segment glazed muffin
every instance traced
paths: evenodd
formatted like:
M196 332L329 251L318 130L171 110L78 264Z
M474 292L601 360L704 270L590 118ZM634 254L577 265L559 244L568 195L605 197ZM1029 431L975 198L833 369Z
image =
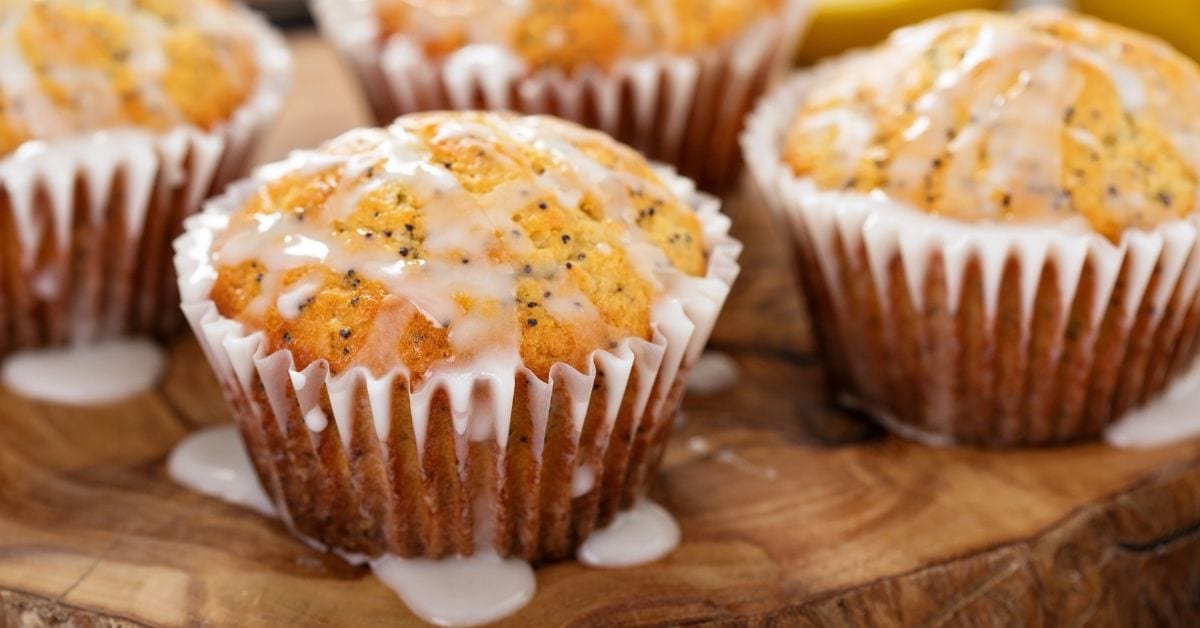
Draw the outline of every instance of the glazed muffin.
M190 222L176 249L185 312L219 376L264 486L298 532L334 549L362 554L441 557L488 549L537 561L567 557L584 537L646 491L682 395L682 377L703 346L735 274L739 245L725 235L728 225L715 200L696 193L688 181L653 167L634 152L603 135L553 118L471 112L403 116L388 128L354 130L313 151L299 152L233 188Z
M1200 271L1197 234L1200 121L1185 105L1200 99L1200 67L1163 43L1130 31L1060 10L1038 9L1013 14L957 13L897 32L882 46L834 61L798 77L760 105L742 142L770 206L785 217L795 237L798 268L834 389L842 400L861 407L899 432L938 440L993 445L1048 443L1095 436L1123 413L1156 397L1196 358Z
M0 248L5 258L0 354L15 348L86 341L123 333L158 333L178 324L174 277L170 275L169 248L185 215L195 211L204 197L244 168L252 138L280 105L289 59L280 39L255 17L222 0L96 2L91 0L8 1L0 4L0 59L6 70L0 81L0 211L6 228L0 230Z
M555 114L610 133L656 159L672 162L685 174L716 185L729 180L738 163L736 138L747 110L794 51L807 16L808 0L673 0L659 3L589 0L533 0L529 2L487 2L476 0L362 0L351 5L333 0L313 0L314 9L324 33L345 53L357 70L377 118L384 124L399 114L424 110L481 108Z

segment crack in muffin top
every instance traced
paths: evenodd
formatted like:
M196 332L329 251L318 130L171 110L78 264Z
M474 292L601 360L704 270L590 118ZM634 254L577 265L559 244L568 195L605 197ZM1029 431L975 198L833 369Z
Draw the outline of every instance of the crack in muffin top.
M224 121L249 97L258 76L254 42L244 25L244 18L225 0L0 0L0 155L10 153L27 140L49 140L99 130L127 127L163 131L185 123L207 130Z
M661 53L692 54L729 41L777 14L784 0L373 0L383 39L398 33L414 37L431 57L438 58L470 44L498 44L513 50L534 67L554 67L570 70L589 65L605 67L620 59L645 57Z
M708 262L699 219L639 154L601 134L554 118L478 112L436 112L401 117L390 128L353 130L314 151L305 151L259 171L260 187L217 234L211 250L217 276L210 294L221 314L265 335L269 351L290 349L299 369L324 359L334 374L359 365L380 376L401 365L417 381L434 365L449 364L468 369L478 360L498 358L521 363L544 380L556 362L584 370L592 351L612 349L628 338L651 339L655 304L679 276L703 276Z
M1127 229L1145 229L1195 213L1200 202L1200 118L1193 110L1200 97L1200 66L1154 38L1061 10L1041 8L1011 14L979 12L956 13L896 32L885 44L827 66L823 80L805 95L783 141L782 156L798 176L811 177L820 188L880 194L931 213L968 221L1057 222L1081 218L1096 232L1116 242Z

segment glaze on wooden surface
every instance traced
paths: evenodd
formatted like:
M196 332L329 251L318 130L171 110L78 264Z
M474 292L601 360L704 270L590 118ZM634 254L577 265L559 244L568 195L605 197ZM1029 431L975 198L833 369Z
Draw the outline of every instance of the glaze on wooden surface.
M652 497L676 514L684 536L680 548L661 562L623 570L593 569L571 562L539 569L537 595L507 625L614 625L733 621L842 625L986 624L1061 625L1077 622L1130 625L1200 623L1200 441L1154 449L1117 451L1099 443L1012 452L931 449L880 435L879 431L825 405L819 367L793 285L786 252L752 194L741 191L731 202L736 234L747 243L743 273L711 344L738 360L739 384L709 397L691 396ZM229 421L219 390L194 341L182 337L170 346L170 371L159 390L103 408L85 409L38 404L0 390L0 626L54 624L101 626L132 624L242 626L396 625L415 621L395 595L363 569L310 549L270 519L179 488L168 479L164 461L172 445L194 428ZM263 152L275 158L289 146L309 144L361 121L360 104L332 102L333 95L354 93L329 54L307 36L294 42L302 75L289 109Z

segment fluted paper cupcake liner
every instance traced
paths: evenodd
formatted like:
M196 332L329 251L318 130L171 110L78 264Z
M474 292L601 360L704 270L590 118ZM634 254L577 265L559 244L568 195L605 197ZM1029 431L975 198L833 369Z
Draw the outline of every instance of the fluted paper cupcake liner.
M290 58L282 39L255 15L245 12L257 42L259 83L249 99L222 126L207 132L194 127L180 127L160 134L136 129L112 129L60 140L27 142L0 162L0 254L4 255L0 280L0 354L19 348L79 343L125 334L164 334L179 327L176 284L170 265L171 243L180 231L184 217L196 211L205 198L245 171L256 137L280 108L289 80Z
M530 70L518 54L498 45L471 45L440 59L431 59L411 37L395 36L381 44L371 3L347 3L336 0L313 0L313 9L323 32L353 65L378 121L384 125L402 114L425 110L464 109L512 110L534 114L552 114L604 131L654 159L675 164L680 173L708 186L721 186L730 182L741 166L737 142L745 115L791 57L806 26L811 2L807 0L787 0L777 19L765 20L734 40L694 55L666 55L618 61L607 70L589 69L569 75L558 69Z
M262 332L248 333L241 324L220 315L209 295L215 273L208 255L213 236L260 183L252 180L237 184L189 221L184 235L176 242L176 260L184 311L220 381L262 483L288 524L302 535L345 553L439 557L468 554L489 544L502 554L541 562L568 557L593 528L604 525L645 491L657 468L682 395L684 374L701 352L736 274L740 244L727 236L729 222L716 199L697 193L691 182L664 171L667 182L696 209L704 229L710 265L705 277L681 277L654 309L652 340L629 339L610 351L593 351L584 373L563 362L553 366L545 382L526 369L482 364L462 373L449 367L427 375L414 390L403 367L377 378L361 366L333 376L323 360L297 372L290 350L267 352Z
M1200 220L1196 217L1165 223L1152 230L1128 230L1116 244L1096 234L1083 222L1059 225L967 223L931 215L869 194L819 190L811 180L797 177L781 159L783 135L803 94L823 72L836 71L836 64L798 75L766 99L751 117L742 140L749 168L769 207L786 222L793 237L796 264L832 388L841 401L864 410L900 434L944 444L956 442L997 446L1050 443L1095 436L1129 409L1150 401L1197 359L1200 318Z

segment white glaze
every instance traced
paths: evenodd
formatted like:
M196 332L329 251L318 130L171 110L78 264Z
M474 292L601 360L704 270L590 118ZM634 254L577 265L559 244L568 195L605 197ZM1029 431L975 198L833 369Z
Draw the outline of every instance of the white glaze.
M317 293L321 286L317 280L306 280L297 283L285 292L281 293L277 300L277 310L286 319L294 319Z
M527 562L517 559L504 559L491 552L480 552L468 557L454 557L442 560L406 559L391 555L369 561L371 570L380 581L397 593L411 611L423 620L441 626L473 626L498 620L513 613L531 600L536 590L536 579L532 568Z
M191 434L174 447L167 461L167 471L175 482L194 491L237 505L249 508L269 517L277 517L276 509L259 482L239 434L233 425L224 425L200 430Z
M143 339L119 339L81 346L17 352L7 357L1 366L3 383L10 391L29 398L71 405L98 405L114 402L152 389L161 377L165 367L165 358L161 349L153 342Z
M1110 445L1123 448L1138 448L1159 446L1200 435L1200 361L1190 371L1175 382L1157 399L1142 407L1133 411L1105 430L1104 438Z
M658 560L674 550L680 539L680 530L673 517L662 507L646 499L640 499L631 510L620 512L609 526L592 532L578 550L577 559L588 566L607 568L633 566Z
M706 351L692 366L687 379L687 388L688 392L700 395L713 395L724 391L735 385L738 379L739 369L737 362L731 357L726 354L715 351Z

